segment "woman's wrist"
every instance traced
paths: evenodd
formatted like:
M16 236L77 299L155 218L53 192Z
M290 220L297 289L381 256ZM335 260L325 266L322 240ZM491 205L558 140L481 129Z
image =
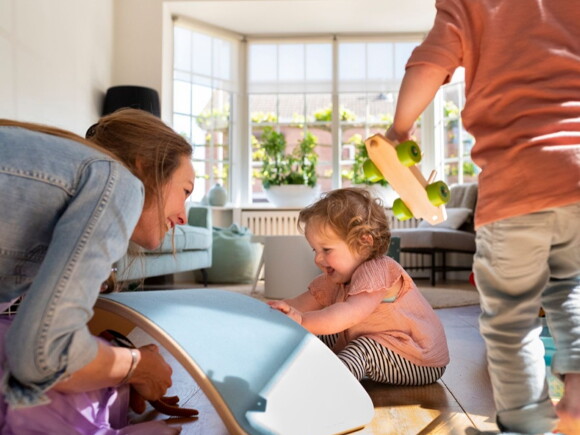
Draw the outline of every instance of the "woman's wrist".
M125 376L120 383L120 384L124 384L129 382L134 373L138 363L139 357L139 352L137 349L129 348L127 349L130 351L131 357L131 361L130 366Z

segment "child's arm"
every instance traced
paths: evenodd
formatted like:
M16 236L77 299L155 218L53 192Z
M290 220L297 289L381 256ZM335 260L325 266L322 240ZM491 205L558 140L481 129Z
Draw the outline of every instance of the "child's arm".
M294 298L275 301L268 301L267 303L273 308L278 310L287 315L301 325L302 312L314 311L323 308L309 291L307 291Z
M382 291L376 291L374 292L364 292L350 297L344 302L339 302L322 309L307 311L301 311L287 304L283 309L279 309L305 328L310 332L317 335L331 334L343 331L359 323L368 317L382 301L384 295Z
M439 88L445 81L449 75L444 69L428 64L420 64L409 67L406 71L400 88L393 125L387 130L386 137L398 143L410 139L414 126L415 122L431 101L435 96Z

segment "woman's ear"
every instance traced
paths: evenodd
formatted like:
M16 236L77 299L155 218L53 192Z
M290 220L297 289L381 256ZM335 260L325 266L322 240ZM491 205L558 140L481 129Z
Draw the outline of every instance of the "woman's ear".
M135 167L139 175L143 174L144 168L143 160L141 158L137 157L135 161Z

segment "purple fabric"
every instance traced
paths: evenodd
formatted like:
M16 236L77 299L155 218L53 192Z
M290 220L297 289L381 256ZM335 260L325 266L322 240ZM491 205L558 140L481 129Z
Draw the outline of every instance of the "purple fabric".
M91 435L123 435L127 434L156 435L166 432L169 428L165 423L157 421L149 422L136 425L128 425L129 391L129 385L124 385L119 387L102 389L83 393L65 394L50 390L47 394L51 401L49 404L15 409L8 407L4 401L4 396L0 392L0 433L4 435L37 434L60 434L71 433ZM0 378L4 376L4 336L11 323L9 318L0 316Z

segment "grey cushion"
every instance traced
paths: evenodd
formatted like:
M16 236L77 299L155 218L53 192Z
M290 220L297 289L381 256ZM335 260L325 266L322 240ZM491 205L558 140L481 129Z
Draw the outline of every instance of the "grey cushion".
M401 238L401 250L410 249L417 249L421 248L428 249L455 250L471 252L475 252L475 233L444 228L433 227L429 228L416 228L392 230L390 235Z
M450 199L446 206L448 208L468 208L474 210L476 205L477 199L477 183L466 183L462 184L454 185L450 187Z
M461 227L467 220L472 214L472 210L468 208L459 207L461 208L446 208L447 215L447 219L444 221L435 225L431 225L428 221L423 220L419 223L417 228L431 228L435 227L440 228L457 229Z

